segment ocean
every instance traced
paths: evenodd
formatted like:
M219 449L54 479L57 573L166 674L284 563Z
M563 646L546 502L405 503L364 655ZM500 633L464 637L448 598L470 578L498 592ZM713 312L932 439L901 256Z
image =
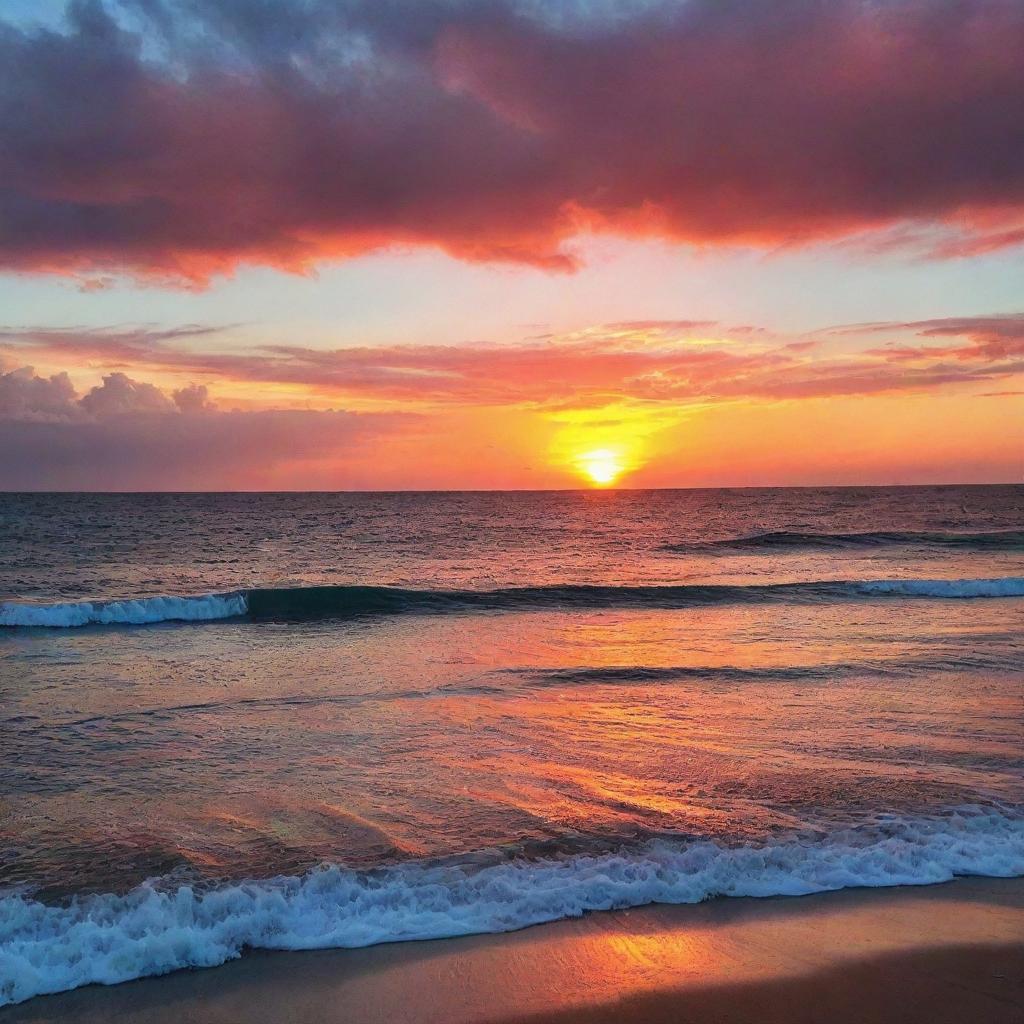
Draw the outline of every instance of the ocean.
M309 949L504 931L596 910L732 896L792 896L847 887L932 884L960 875L1024 876L1024 486L973 487L359 494L4 494L0 507L0 1006L44 993L226 962L248 948Z

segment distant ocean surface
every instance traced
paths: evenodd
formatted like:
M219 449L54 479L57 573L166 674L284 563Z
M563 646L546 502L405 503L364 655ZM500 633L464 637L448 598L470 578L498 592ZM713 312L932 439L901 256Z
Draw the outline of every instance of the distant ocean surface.
M0 1005L67 988L221 963L248 947L302 949L501 931L593 910L736 895L794 895L843 887L938 883L958 875L1024 876L1024 487L984 487L412 494L0 495Z

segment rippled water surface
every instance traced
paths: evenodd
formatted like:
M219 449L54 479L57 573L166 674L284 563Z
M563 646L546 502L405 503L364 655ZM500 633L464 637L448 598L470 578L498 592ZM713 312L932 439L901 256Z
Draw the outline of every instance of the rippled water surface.
M224 959L245 945L341 945L512 927L597 907L745 892L764 894L945 878L954 873L1024 874L1024 487L521 494L0 496L0 886L0 1002L96 979L71 952L89 946L70 896L88 894L135 954L107 965L103 981ZM132 944L172 911L145 902L189 892L187 951L148 961Z

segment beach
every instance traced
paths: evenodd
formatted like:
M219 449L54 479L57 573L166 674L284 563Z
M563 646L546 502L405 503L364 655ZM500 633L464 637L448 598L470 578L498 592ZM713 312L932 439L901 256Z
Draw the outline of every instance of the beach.
M657 906L594 914L503 935L381 945L364 949L291 953L252 952L216 970L186 971L110 987L92 986L31 1001L4 1011L4 1024L97 1023L116 1020L122 1024L279 1024L370 1024L482 1024L486 1022L558 1022L562 1024L681 1021L801 1024L1012 1022L1024 1020L1024 881L1013 879L964 879L938 886L851 890L798 898L720 899L685 907Z

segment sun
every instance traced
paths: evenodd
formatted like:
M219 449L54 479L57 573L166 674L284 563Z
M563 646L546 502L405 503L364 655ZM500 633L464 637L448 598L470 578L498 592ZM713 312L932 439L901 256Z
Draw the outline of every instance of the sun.
M609 449L597 449L581 454L578 459L577 464L582 473L590 478L593 483L599 486L607 486L613 483L623 471L624 467L620 457L617 453Z

